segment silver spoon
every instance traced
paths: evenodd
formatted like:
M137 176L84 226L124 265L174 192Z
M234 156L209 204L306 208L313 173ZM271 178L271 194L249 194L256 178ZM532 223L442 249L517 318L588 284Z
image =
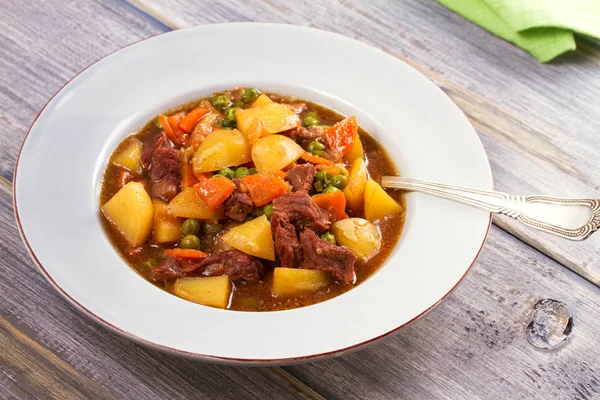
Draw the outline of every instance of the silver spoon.
M570 240L579 241L585 240L600 227L600 200L587 198L562 198L547 196L525 196L511 195L499 192L478 190L452 186L400 177L384 176L380 180L382 187L422 192L472 206L493 213L504 214L517 219L535 229L551 233Z

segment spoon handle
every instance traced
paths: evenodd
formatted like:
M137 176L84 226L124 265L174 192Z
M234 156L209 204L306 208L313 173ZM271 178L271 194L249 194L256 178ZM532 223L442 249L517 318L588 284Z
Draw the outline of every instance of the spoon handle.
M600 227L600 199L572 198L563 198L547 196L525 196L511 195L499 192L472 189L452 186L400 177L384 176L381 180L382 187L421 192L466 204L493 213L504 214L517 219L527 225L539 230L551 233L570 240L581 241L586 239Z

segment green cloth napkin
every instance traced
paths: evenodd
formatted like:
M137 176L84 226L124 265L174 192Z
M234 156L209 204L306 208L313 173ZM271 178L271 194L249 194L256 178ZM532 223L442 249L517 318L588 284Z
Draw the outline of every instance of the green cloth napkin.
M520 47L529 52L541 62L546 62L565 52L576 48L574 33L581 34L600 39L600 0L437 0L443 5L496 35Z

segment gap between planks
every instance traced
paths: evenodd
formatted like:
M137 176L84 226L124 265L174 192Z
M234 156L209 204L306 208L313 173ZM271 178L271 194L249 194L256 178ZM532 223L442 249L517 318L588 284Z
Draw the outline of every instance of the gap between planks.
M14 350L3 354L0 358L7 367L12 363L21 364L20 373L27 376L27 379L37 383L32 386L41 392L36 395L50 395L62 398L80 398L92 395L109 399L115 398L104 390L99 384L75 370L72 366L28 336L0 315L0 341L5 342L4 348ZM49 374L43 372L44 369L55 370L48 379Z

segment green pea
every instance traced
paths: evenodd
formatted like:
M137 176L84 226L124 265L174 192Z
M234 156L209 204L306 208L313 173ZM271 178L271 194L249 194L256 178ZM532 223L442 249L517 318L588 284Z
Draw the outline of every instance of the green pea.
M211 224L207 222L204 222L202 226L202 230L205 235L208 236L214 236L221 232L222 228L222 224Z
M330 175L328 172L324 171L318 171L315 176L315 180L320 181L326 186L330 184Z
M253 167L248 170L249 174L249 175L253 175L258 173L257 168Z
M144 263L144 267L151 269L159 265L159 261L156 259L150 259L145 262Z
M236 128L237 126L236 113L236 108L231 107L233 108L228 108L225 112L224 116L225 116L223 119L219 120L221 127L226 129L229 128Z
M242 178L249 175L249 169L245 167L238 167L235 171L235 177L238 178Z
M307 151L312 154L319 156L323 155L325 151L326 147L324 144L316 140L314 140L309 143L307 147Z
M259 300L258 300L255 298L243 298L239 300L238 300L242 305L248 308L253 309L257 309L259 305Z
M238 100L233 103L233 106L238 108L242 108L244 107L244 103L243 102Z
M195 219L188 219L184 221L184 222L181 229L183 234L184 235L197 235L200 230L200 223Z
M331 126L327 125L321 125L321 129L322 128L325 130L329 128Z
M340 192L340 189L337 188L333 186L329 185L324 189L322 193L327 193Z
M223 110L230 106L231 102L229 98L225 95L221 95L214 97L212 100L212 105L216 108L222 110Z
M236 108L232 107L226 110L224 114L226 120L230 121L236 119Z
M334 235L330 232L328 231L326 232L325 232L318 236L320 237L320 238L329 242L334 245L336 244L336 240Z
M162 129L162 122L161 124L160 119L161 118L157 117L154 122L155 127L159 129Z
M235 172L231 169L227 167L224 167L219 170L217 175L220 175L225 177L229 179L233 179L235 175Z
M331 178L331 185L336 188L341 190L344 189L347 184L348 180L346 176L340 175L336 175Z
M245 88L243 94L243 99L245 102L249 102L253 100L259 96L259 91L255 88Z
M307 117L312 117L318 119L318 113L315 111L311 111L309 112L304 116Z
M316 191L320 193L321 192L324 190L325 186L322 181L315 181L314 185L313 185Z
M179 247L181 248L190 249L196 249L200 248L200 240L198 236L190 234L183 237L179 243Z
M214 178L222 177L225 176L219 173L216 174L211 177Z
M270 220L274 212L273 205L270 203L265 205L264 204L263 209L264 215Z
M237 122L235 118L233 119L228 119L224 118L219 120L219 123L223 129L233 129L237 127Z
M315 118L311 116L307 116L309 117L305 117L303 121L303 125L306 127L319 125L319 121Z

